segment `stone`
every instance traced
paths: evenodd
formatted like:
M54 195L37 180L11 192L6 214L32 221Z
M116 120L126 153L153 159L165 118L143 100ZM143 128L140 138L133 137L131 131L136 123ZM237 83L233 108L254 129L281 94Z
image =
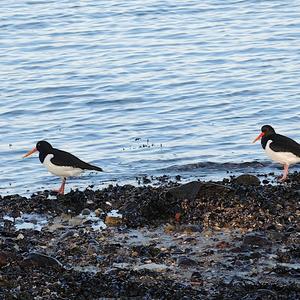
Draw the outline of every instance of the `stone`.
M174 225L168 224L164 227L164 232L166 233L170 233L175 231L176 229L176 227Z
M199 190L203 184L203 183L197 181L193 181L186 184L180 185L182 186L172 188L167 191L166 196L167 199L177 199L181 200L186 199L195 199L199 191Z
M136 271L143 270L147 270L157 272L163 272L169 269L170 268L166 265L162 264L151 263L147 263L149 264L143 264L135 267L134 270Z
M91 211L87 208L84 208L81 213L81 214L85 216L90 215Z
M241 184L239 185L252 186L258 186L260 185L260 181L258 177L254 175L248 174L243 174L239 176L233 181L236 183Z
M192 284L203 285L203 278L201 273L197 271L196 271L192 273L190 280Z
M186 225L182 225L180 229L180 231L184 231L183 232L191 234L192 233L198 232L202 232L203 228L201 225L192 224L188 224Z
M5 252L0 252L0 268L1 268L8 264L8 262L9 254Z
M251 233L244 236L242 245L248 247L258 247L269 246L272 244L270 240L267 239L267 237L259 233Z
M35 252L31 252L33 253L29 253L24 259L23 262L23 266L28 266L47 267L51 267L60 269L64 267L63 266L57 259L47 255L41 253Z
M100 208L98 208L93 212L95 212L95 216L98 217L101 215L102 211Z
M123 222L123 221L121 217L113 216L106 216L105 220L105 224L108 226L118 226L122 224Z
M177 265L180 267L192 267L198 264L197 263L196 261L185 256L184 256L177 258Z
M19 240L24 239L24 235L22 233L18 234L18 235L16 239Z

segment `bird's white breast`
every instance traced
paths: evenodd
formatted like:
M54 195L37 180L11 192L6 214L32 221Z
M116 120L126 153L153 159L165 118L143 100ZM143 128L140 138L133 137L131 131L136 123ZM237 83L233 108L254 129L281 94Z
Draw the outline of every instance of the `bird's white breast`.
M285 164L289 165L294 164L300 162L300 158L290 152L278 152L274 151L270 148L270 144L274 141L271 140L268 140L265 149L266 154L273 160L281 164Z
M79 168L75 168L70 166L58 166L52 163L51 160L52 159L54 155L52 154L48 154L45 158L43 162L43 164L48 170L50 172L55 175L62 177L66 177L75 176L79 175L83 170Z

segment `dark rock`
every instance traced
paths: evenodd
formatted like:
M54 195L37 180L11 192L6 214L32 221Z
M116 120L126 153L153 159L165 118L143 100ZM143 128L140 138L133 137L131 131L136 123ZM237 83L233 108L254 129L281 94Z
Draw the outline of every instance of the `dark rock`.
M203 283L203 277L201 273L197 271L193 272L191 276L190 281L194 284L202 285Z
M55 258L48 256L47 255L35 252L31 253L29 253L24 259L22 264L24 267L28 266L47 267L60 269L63 268L63 265Z
M277 251L277 260L282 263L289 263L291 260L292 259L290 253L288 251L282 252L284 251Z
M151 180L146 176L145 176L141 179L143 179L143 184L147 184L151 183Z
M258 177L254 175L246 174L244 174L239 176L233 181L236 183L241 185L250 186L258 186L260 185L260 181Z
M250 257L253 259L258 259L262 257L262 254L259 252L254 252L250 254Z
M6 265L8 264L9 260L9 253L3 251L1 252L0 250L0 269Z
M228 242L224 241L221 241L216 244L216 248L221 249L226 249L230 247L231 246Z
M176 175L175 178L177 181L181 181L181 176L180 175Z
M167 199L171 199L184 200L184 199L193 200L199 197L201 197L207 194L208 192L213 195L216 196L221 192L226 192L226 193L231 191L233 190L229 187L222 184L218 184L210 182L206 182L194 181L186 184L180 185L182 186L172 188L167 191L166 196Z
M177 258L177 263L179 267L192 267L197 265L197 262L196 261L185 256L184 256Z
M184 243L187 244L192 244L196 245L197 244L197 240L196 239L192 237L187 237L189 238L184 239Z
M172 188L168 190L166 194L166 198L171 200L172 199L182 200L185 199L195 199L203 183L197 181L193 181L186 184L180 185L182 186Z
M84 208L81 213L83 215L90 215L91 211L87 208Z
M159 248L156 247L151 245L147 246L140 245L138 246L134 246L132 247L132 251L137 253L139 255L137 256L150 257L155 257L161 252Z
M258 233L251 233L244 236L242 245L248 247L260 247L269 246L272 244L270 240L268 240L266 236L262 234Z
M206 201L210 201L213 199L217 199L220 197L233 197L234 195L235 189L232 187L217 183L210 182L207 182L203 183L196 196L197 199L205 199Z

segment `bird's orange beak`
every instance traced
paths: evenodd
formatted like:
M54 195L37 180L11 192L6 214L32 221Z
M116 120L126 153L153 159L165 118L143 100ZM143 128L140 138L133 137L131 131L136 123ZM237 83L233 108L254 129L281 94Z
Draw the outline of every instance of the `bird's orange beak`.
M23 154L23 158L25 158L29 156L38 151L36 147L34 148L24 155Z
M253 141L252 143L254 143L262 138L265 134L264 132L261 132Z

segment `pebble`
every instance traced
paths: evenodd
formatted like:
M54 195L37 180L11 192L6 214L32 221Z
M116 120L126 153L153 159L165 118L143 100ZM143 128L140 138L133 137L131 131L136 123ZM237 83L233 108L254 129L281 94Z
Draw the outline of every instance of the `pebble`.
M90 215L91 212L90 209L86 208L82 210L81 214L85 216Z
M109 226L118 226L122 224L123 222L122 218L121 217L111 216L106 216L105 220L105 224Z
M96 217L98 217L102 214L102 210L99 208L97 208L94 212Z
M202 285L203 285L203 277L201 273L197 271L196 271L192 273L191 276L190 280L193 284Z
M18 235L16 239L18 240L20 240L24 239L24 235L21 233L19 234Z
M185 256L184 256L177 258L177 265L180 267L192 267L197 265L197 262L196 261Z
M186 225L181 225L181 226L180 230L186 233L190 233L189 234L193 233L198 232L198 233L203 231L203 226L196 224L188 224Z

